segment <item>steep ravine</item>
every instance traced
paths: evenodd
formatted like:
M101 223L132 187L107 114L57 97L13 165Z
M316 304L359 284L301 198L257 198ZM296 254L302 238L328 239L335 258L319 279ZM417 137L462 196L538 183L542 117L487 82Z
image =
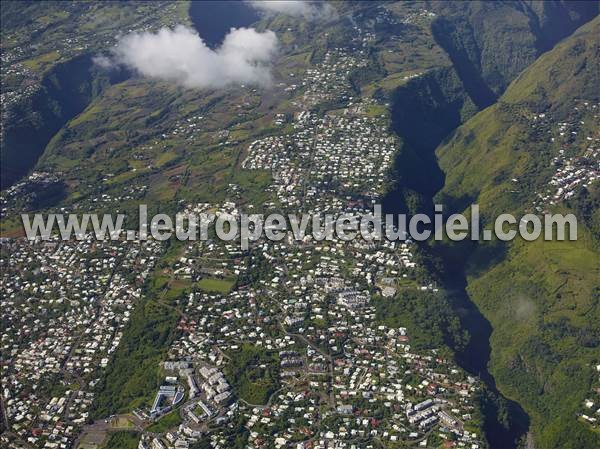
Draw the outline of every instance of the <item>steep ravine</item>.
M593 183L574 191L574 200L558 201L556 207L548 206L551 212L574 213L578 222L577 239L563 242L541 239L531 242L516 241L493 245L502 250L490 264L490 257L495 251L482 243L468 261L468 294L493 325L491 370L503 392L519 400L531 416L531 429L537 448L583 449L600 447L600 435L577 418L585 398L593 396L595 368L600 356L600 314L597 282L599 270L597 222L592 215L599 210L593 199L597 192ZM446 200L465 195L475 197L481 208L483 220L490 222L501 213L513 211L517 215L529 209L535 191L547 184L553 170L548 160L558 150L549 142L548 133L558 133L557 123L572 123L577 127L568 143L558 143L574 155L583 153L597 130L595 108L598 101L598 41L600 22L598 18L577 31L538 59L512 83L497 103L464 124L447 143L436 149L440 165L447 174L443 195ZM534 127L526 117L532 117L538 111L551 118L549 124L542 128ZM516 177L520 187L514 188ZM550 172L538 168L550 167ZM483 248L488 253L482 258Z
M397 155L394 171L395 187L384 197L383 206L387 213L407 212L412 213L422 212L431 214L433 210L433 197L444 185L444 176L437 163L434 151L447 135L478 110L455 70L449 67L433 71L397 89L392 98L392 128L401 137L403 144ZM466 291L466 278L462 265L451 259L452 253L433 248L434 255L442 260L445 271L439 274L443 279L453 308L471 337L467 348L455 348L457 360L461 366L484 381L488 390L482 405L485 417L484 428L492 449L509 449L517 447L517 441L526 433L529 420L526 414L518 404L503 398L497 390L494 379L488 370L491 349L489 341L492 330L491 325L470 299Z
M5 123L3 148L1 154L1 164L2 168L1 185L3 189L13 184L33 168L53 136L70 120L79 114L109 85L120 82L127 78L128 74L119 70L107 71L98 70L94 65L92 55L86 54L55 66L44 75L39 88L32 96L15 105L10 113L10 119Z

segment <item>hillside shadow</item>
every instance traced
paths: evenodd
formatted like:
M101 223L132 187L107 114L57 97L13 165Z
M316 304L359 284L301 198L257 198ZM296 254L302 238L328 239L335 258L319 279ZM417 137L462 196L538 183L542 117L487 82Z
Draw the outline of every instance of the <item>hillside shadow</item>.
M431 30L436 41L446 52L451 61L469 96L479 109L484 109L496 102L498 96L486 83L480 73L480 69L475 66L466 50L463 46L457 44L453 38L458 33L451 22L447 21L442 18L439 18L432 23Z

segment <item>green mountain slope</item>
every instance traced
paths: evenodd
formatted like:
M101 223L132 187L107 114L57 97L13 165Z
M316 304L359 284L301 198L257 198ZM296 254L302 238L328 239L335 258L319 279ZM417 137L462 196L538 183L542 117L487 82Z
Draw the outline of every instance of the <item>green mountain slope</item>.
M595 19L534 63L513 82L497 103L478 114L458 129L452 138L437 150L440 165L446 176L445 186L437 196L453 210L464 210L471 202L479 203L486 223L498 214L551 211L574 212L578 217L578 241L549 242L538 239L534 242L516 241L506 245L481 244L467 257L468 293L492 325L490 369L501 392L521 403L532 418L532 430L536 448L600 448L600 434L579 418L584 398L592 396L599 379L594 367L600 362L600 255L598 217L598 183L577 187L569 198L557 198L558 188L548 184L567 165L591 172L600 136L598 132L599 69L598 38L600 34L600 19Z

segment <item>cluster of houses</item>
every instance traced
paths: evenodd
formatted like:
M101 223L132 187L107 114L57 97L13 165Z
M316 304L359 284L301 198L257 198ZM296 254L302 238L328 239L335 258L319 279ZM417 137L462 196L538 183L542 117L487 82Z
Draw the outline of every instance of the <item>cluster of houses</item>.
M162 135L163 139L169 137L169 136L174 137L183 138L187 140L194 140L202 130L202 122L204 118L202 115L192 115L188 117L175 123L172 130L169 133L169 135L165 134Z
M300 84L303 91L302 103L306 109L318 104L328 101L347 101L350 95L351 87L349 80L349 75L355 70L365 67L367 63L366 54L364 50L358 50L352 54L343 48L336 47L327 51L321 62L312 67L307 69L303 78Z
M31 210L44 209L48 206L42 198L49 195L52 202L52 195L59 199L62 195L61 189L65 186L65 180L62 172L40 172L36 171L21 181L14 184L0 194L0 211L5 217ZM148 189L148 185L130 185L114 193L103 193L99 191L83 197L69 208L62 207L59 212L66 213L74 211L88 211L107 210L112 207L117 207L125 202L137 201L143 198ZM108 182L115 176L111 172L104 175L103 181ZM92 189L97 190L97 186Z
M38 75L20 62L12 62L22 58L23 49L19 47L8 53L3 52L0 58L2 62L2 66L0 73L4 80L12 78L21 80L17 89L6 88L0 93L1 111L2 122L7 123L6 121L12 119L11 112L13 107L25 99L31 98L40 88Z
M134 244L122 241L97 241L90 236L80 241L5 239L0 243L2 251L0 284L3 294L1 343L2 347L2 397L10 430L32 445L39 447L70 447L87 418L94 395L94 388L121 339L124 328L141 295L141 287L158 259L161 245L154 241Z
M570 112L569 121L557 122L548 114L543 113L535 114L531 117L532 126L538 131L547 133L549 137L549 146L555 152L551 162L553 171L545 191L536 194L533 204L534 209L539 212L545 211L549 207L574 197L583 188L588 188L600 178L600 134L597 129L600 122L600 109L598 104L589 101L578 100ZM512 181L518 183L517 178Z
M407 24L412 24L417 23L421 21L432 21L436 17L436 13L432 11L425 9L418 9L417 11L404 15L400 22Z
M217 404L223 404L230 398L231 394L230 387L222 372L220 372L217 368L211 367L201 367L199 371L204 381L200 388L205 393L207 400L208 400Z
M600 429L600 364L597 364L593 367L596 375L592 387L592 395L584 400L582 406L582 410L579 414L580 419L596 429Z
M119 190L119 194L113 193L94 193L78 201L77 203L73 204L73 208L77 210L87 210L91 211L100 210L110 210L117 205L121 205L127 202L138 201L144 197L148 189L148 185L130 185ZM109 181L114 175L110 173L106 173L104 180Z
M365 113L369 107L375 104L374 100L368 99L357 100L348 94L343 97L350 106L325 115L313 113L306 109L296 114L293 133L266 137L251 143L248 149L248 156L242 164L243 168L269 170L275 179L272 188L283 207L313 206L314 211L340 208L339 200L358 196L373 199L382 193L397 145L395 138L387 129L385 117ZM348 60L361 61L360 57L346 55L342 49L326 53L324 62L312 70L320 74L309 73L305 82L310 84L305 94L326 91L339 92L340 88L347 89L347 81L350 71L357 63L348 65ZM332 82L331 79L346 81Z
M377 322L373 295L394 296L401 283L411 279L416 268L411 241L369 243L362 240L321 242L284 239L278 242L262 240L251 242L249 250L242 255L235 243L213 240L189 242L180 257L171 267L176 278L194 281L206 276L250 275L262 259L269 262L254 282L241 283L229 292L191 291L182 302L182 317L178 325L181 335L168 350L168 359L180 362L165 362L164 369L172 370L192 369L199 384L188 382L189 393L182 406L183 423L169 431L190 444L199 439L210 440L213 447L228 447L229 437L226 424L242 417L249 432L251 447L321 447L351 447L350 441L378 438L391 442L425 443L433 431L439 438L461 442L461 447L476 448L482 444L481 432L472 432L480 424L473 421L476 393L481 387L478 381L435 352L421 353L412 350L406 328L391 329ZM245 344L277 356L278 369L277 389L264 406L248 405L223 374L223 370ZM239 215L239 209L232 203L189 205L186 212ZM163 435L155 439L166 448L175 446ZM227 393L226 401L216 400L223 391ZM411 288L421 288L414 282Z
M45 192L62 183L62 177L60 173L34 172L32 174L3 191L0 195L0 213L4 216L8 216L18 212L22 212L29 209L40 192Z
M308 344L297 338L262 338L271 350L280 347L293 347L278 352L281 368L281 388L270 399L268 405L260 407L250 406L238 401L219 410L208 406L202 400L192 399L184 416L188 417L192 407L198 417L170 432L191 443L200 438L210 440L214 447L227 447L227 431L209 430L201 424L218 416L223 425L237 416L243 416L250 434L249 444L254 447L351 447L350 441L378 438L391 443L405 441L425 444L434 430L438 438L461 442L461 447L478 448L481 443L481 435L468 429L475 407L474 396L480 387L479 381L466 375L451 362L433 351L422 355L412 351L406 329L391 329L373 324L374 310L364 310L352 317L356 323L346 328L339 325L328 330L339 338L342 332L347 332L346 337L352 336L340 346L338 355L334 357L316 345ZM216 334L212 345L205 345L203 353L191 352L196 360L214 355L215 347L229 354L240 347L233 334L226 338ZM335 351L334 341L326 341L319 345ZM174 447L162 438L163 447ZM207 375L215 370L206 368ZM389 410L381 415L380 409Z

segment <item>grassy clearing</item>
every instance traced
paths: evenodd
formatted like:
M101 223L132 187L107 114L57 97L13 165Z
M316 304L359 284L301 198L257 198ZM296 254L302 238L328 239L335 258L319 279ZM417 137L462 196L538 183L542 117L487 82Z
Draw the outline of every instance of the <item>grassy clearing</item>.
M56 51L52 51L47 53L25 61L23 63L26 67L38 73L42 73L45 69L49 67L60 58L60 54Z
M12 238L21 237L25 235L23 227L21 217L13 216L0 221L0 237L7 238Z
M176 410L169 413L161 418L150 426L146 428L147 431L155 433L162 433L177 426L181 424L182 420L177 410Z
M199 288L207 292L211 292L225 294L229 293L234 284L235 281L230 279L224 279L204 278L196 284Z
M156 163L157 167L161 167L168 163L169 162L177 158L177 154L172 152L165 152L167 153L163 153L157 158Z

